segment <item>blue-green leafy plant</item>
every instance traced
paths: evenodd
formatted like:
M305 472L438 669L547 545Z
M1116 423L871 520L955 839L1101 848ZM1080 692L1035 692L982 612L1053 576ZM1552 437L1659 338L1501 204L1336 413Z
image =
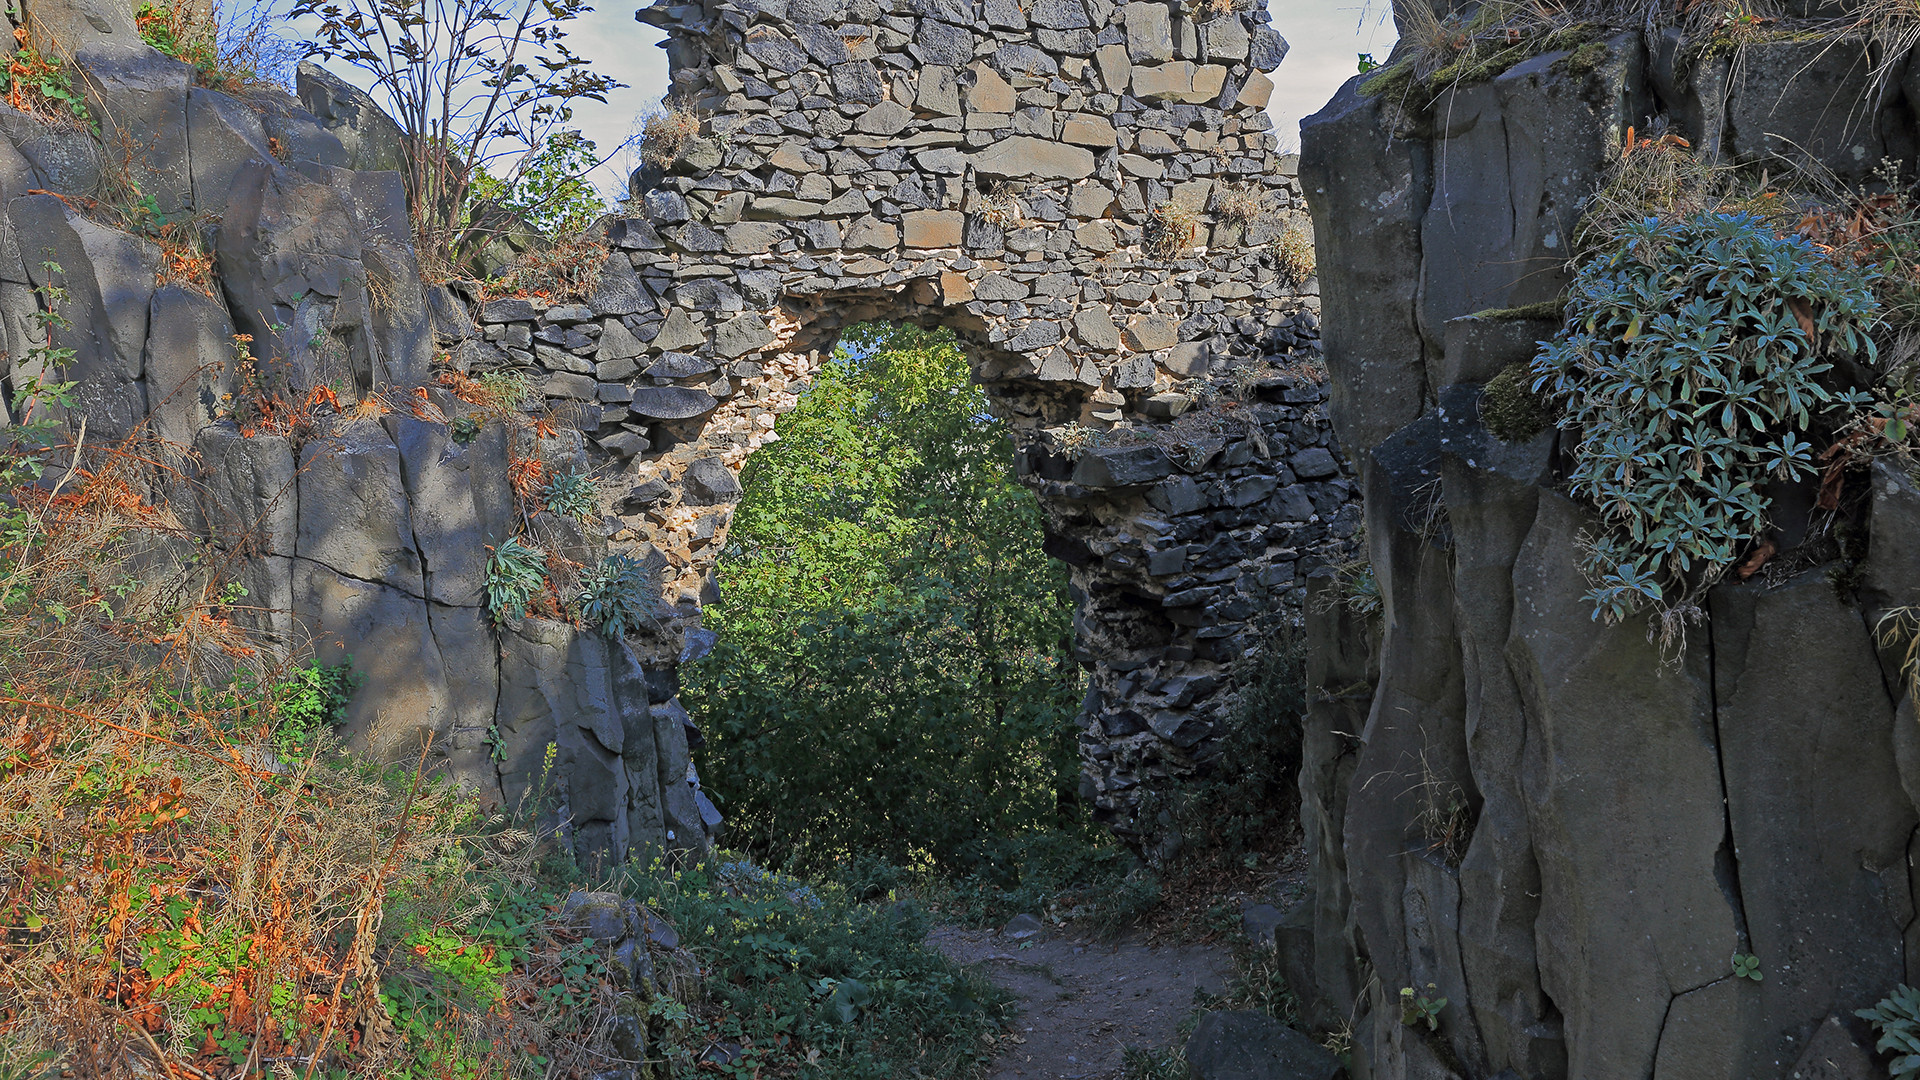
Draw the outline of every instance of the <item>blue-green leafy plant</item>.
M1566 402L1560 428L1579 433L1571 489L1597 506L1609 530L1593 539L1586 566L1595 618L1613 622L1648 607L1667 614L1719 579L1765 522L1769 502L1761 488L1769 477L1792 478L1813 472L1811 432L1823 416L1868 401L1864 393L1821 385L1835 354L1875 359L1868 329L1878 318L1871 273L1841 269L1801 238L1776 236L1763 220L1744 214L1701 213L1671 220L1651 218L1623 227L1615 242L1580 265L1568 296L1565 329L1533 359L1533 387Z
M1763 981L1764 977L1757 956L1752 954L1742 954L1735 952L1731 958L1732 972L1736 978L1743 978L1758 982Z
M580 619L588 625L597 626L607 638L617 640L634 629L657 618L657 589L640 561L622 554L606 556L599 567L582 576L580 591L572 601Z
M554 476L540 493L541 502L549 512L583 521L592 521L597 509L596 492L591 478L583 472L569 471Z
M545 586L546 553L541 549L524 544L517 538L509 538L493 549L486 568L484 588L488 607L496 623L503 623L523 613L532 596Z
M1920 1077L1920 990L1901 984L1891 994L1871 1008L1858 1010L1855 1015L1868 1021L1881 1034L1875 1048L1882 1052L1891 1052L1894 1056L1888 1065L1888 1075L1895 1080L1915 1080Z

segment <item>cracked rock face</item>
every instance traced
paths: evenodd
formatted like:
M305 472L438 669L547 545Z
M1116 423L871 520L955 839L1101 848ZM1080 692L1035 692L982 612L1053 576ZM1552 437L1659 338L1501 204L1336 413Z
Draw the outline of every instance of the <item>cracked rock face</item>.
M1830 1075L1865 1060L1872 1041L1853 1014L1920 972L1910 854L1920 820L1914 706L1895 657L1878 650L1869 628L1920 585L1920 498L1907 476L1881 463L1854 482L1850 526L1867 538L1863 553L1810 541L1780 507L1783 555L1750 582L1717 585L1697 622L1663 654L1639 619L1609 627L1592 620L1578 538L1597 521L1555 486L1568 443L1552 430L1524 444L1502 444L1479 425L1480 386L1558 329L1555 323L1472 314L1551 298L1564 281L1565 238L1626 129L1665 111L1688 140L1752 161L1767 151L1749 118L1768 115L1771 132L1823 131L1809 146L1845 175L1863 170L1847 134L1820 124L1831 108L1854 109L1871 139L1914 146L1907 104L1870 96L1847 73L1846 45L1810 64L1805 44L1777 43L1746 55L1732 85L1723 67L1674 78L1670 40L1623 33L1577 73L1550 54L1441 99L1427 125L1346 88L1303 128L1302 182L1317 225L1334 426L1364 478L1368 549L1384 605L1378 625L1314 605L1303 817L1314 860L1315 899L1294 917L1312 943L1289 961L1313 987L1308 1015L1357 1016L1354 1073L1359 1076L1753 1078ZM1437 1035L1402 1023L1399 988L1448 999ZM1736 977L1732 954L1757 955L1764 980Z

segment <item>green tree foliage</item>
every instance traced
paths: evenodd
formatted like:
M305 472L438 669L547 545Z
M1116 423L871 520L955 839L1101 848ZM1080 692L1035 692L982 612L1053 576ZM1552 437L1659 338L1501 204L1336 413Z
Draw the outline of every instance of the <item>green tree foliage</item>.
M471 221L476 204L486 199L515 214L547 236L582 232L610 208L586 175L602 161L594 141L571 129L555 131L502 178L493 176L484 166L476 168L469 193L466 220Z
M1033 496L1013 480L1007 426L995 419L951 335L895 326L857 326L779 430L781 441L755 454L721 566L721 601L708 615L721 640L711 658L691 668L688 697L712 739L708 775L741 842L780 861L858 853L959 867L991 840L1059 824L1078 784L1073 725L1084 679L1071 655L1071 611L1064 569L1041 553L1041 511Z

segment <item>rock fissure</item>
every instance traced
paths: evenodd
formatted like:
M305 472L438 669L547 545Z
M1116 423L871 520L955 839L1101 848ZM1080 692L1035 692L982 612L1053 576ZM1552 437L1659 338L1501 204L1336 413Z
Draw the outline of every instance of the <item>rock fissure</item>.
M1713 724L1713 738L1724 824L1724 836L1715 854L1715 874L1733 915L1737 952L1751 952L1752 942L1747 923L1741 885L1739 847L1736 837L1724 749L1726 745L1719 696L1721 669L1718 662L1718 645L1709 613L1706 626L1701 629L1706 648L1706 683L1708 704ZM1735 670L1728 673L1728 679L1737 680L1740 674Z

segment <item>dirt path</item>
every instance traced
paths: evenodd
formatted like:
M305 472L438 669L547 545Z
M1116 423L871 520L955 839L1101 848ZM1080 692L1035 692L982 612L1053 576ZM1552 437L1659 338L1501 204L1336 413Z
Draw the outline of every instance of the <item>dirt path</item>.
M1025 941L1014 941L998 930L965 930L943 926L929 936L928 942L961 964L976 966L987 979L1017 995L1021 1006L1014 1022L1015 1042L993 1064L988 1080L1114 1080L1121 1075L1123 1047L1155 1048L1174 1041L1176 1024L1190 1011L1195 988L1218 993L1234 971L1228 949L1218 945L1157 946L1126 938L1113 942L1098 942L1063 931L1047 931Z

